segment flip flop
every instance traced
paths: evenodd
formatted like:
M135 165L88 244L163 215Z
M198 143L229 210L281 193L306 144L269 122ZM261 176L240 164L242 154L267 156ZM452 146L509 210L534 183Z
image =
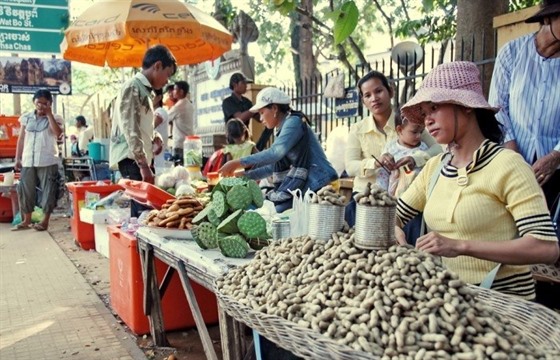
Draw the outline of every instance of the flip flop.
M34 224L33 227L34 230L39 231L45 231L48 229L43 226L44 225L38 224Z
M10 229L12 231L17 231L33 229L31 228L33 227L29 224L25 225L21 223L20 223Z

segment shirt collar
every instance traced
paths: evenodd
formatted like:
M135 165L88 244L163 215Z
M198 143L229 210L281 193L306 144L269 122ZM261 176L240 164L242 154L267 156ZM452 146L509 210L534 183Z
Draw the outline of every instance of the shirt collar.
M364 118L363 124L359 130L360 133L366 133L373 132L380 133L379 129L378 129L373 120L373 115L367 116L369 117ZM394 130L395 129L395 125L394 112L392 112L386 124L383 129L386 133L388 129Z
M466 172L469 173L479 170L486 166L503 148L502 146L487 139L485 139L477 150L473 153L473 160L466 167ZM449 162L445 166L444 170L444 174L450 177L457 176L458 169Z
M138 72L137 74L136 72L135 78L136 78L150 91L152 90L152 86L151 84L145 75L140 72Z

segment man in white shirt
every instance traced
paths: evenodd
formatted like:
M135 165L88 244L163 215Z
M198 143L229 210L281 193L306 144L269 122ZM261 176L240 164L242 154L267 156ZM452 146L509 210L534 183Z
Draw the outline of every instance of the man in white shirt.
M94 136L94 131L93 127L88 127L85 117L82 115L78 115L75 120L76 121L75 125L78 130L78 147L80 155L84 156L88 154L88 144L93 140Z
M172 123L173 149L173 155L175 163L183 164L183 144L186 136L194 135L194 117L193 119L194 110L193 106L188 96L189 94L189 84L185 81L177 81L174 86L174 97L177 101L173 107L169 111L169 122Z

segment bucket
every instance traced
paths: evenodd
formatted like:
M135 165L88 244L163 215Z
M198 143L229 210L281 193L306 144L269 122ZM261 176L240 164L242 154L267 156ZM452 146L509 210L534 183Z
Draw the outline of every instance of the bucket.
M370 206L357 204L354 240L354 245L360 249L375 250L387 249L396 243L395 236L395 228L396 206Z
M89 157L91 157L93 161L103 161L105 158L105 146L102 144L98 142L90 142L88 145L88 151Z
M328 241L331 237L333 233L340 231L344 226L344 206L340 206L323 204L311 203L309 206L309 213L308 234L313 239Z
M290 221L288 220L278 219L280 220L274 220L272 223L272 236L273 240L277 240L289 238L290 236Z

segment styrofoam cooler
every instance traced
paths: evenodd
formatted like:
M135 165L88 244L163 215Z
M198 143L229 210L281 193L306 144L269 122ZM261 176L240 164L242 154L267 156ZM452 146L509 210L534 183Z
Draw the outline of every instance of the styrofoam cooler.
M332 234L341 230L344 226L344 206L311 203L309 206L309 217L308 234L311 238L326 241L330 239Z
M107 226L117 224L130 217L130 208L126 208L95 210L86 208L82 208L80 211L80 215L81 221L89 224L93 224L94 228L95 246L95 250L102 255L110 259L109 234L107 230Z
M354 238L354 245L359 248L370 250L379 250L386 249L396 243L395 236L396 206L370 206L357 204Z

